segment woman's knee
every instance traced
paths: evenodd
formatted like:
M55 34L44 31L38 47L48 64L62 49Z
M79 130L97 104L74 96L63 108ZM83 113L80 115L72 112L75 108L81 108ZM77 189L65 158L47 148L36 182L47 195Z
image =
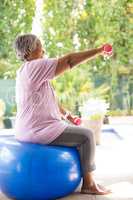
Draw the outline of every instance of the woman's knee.
M90 141L94 140L94 134L92 130L85 128L84 127L82 134L83 132L83 138L84 136L85 140L89 140Z

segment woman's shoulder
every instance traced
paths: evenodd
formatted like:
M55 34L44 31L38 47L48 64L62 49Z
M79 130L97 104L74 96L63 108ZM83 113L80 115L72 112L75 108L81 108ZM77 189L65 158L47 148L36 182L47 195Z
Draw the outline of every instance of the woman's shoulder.
M47 60L47 58L39 58L37 59L36 59L29 61L26 62L27 65L31 65L38 64L44 62L48 61Z

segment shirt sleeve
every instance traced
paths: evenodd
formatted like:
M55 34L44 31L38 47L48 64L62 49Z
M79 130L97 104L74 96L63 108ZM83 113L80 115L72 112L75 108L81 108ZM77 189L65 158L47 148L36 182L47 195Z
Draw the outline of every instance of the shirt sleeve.
M33 82L31 83L35 83L41 85L44 81L53 79L55 75L56 67L58 63L58 59L56 58L49 58L47 59L43 58L41 59L34 60L30 62L29 61L28 70L29 80Z

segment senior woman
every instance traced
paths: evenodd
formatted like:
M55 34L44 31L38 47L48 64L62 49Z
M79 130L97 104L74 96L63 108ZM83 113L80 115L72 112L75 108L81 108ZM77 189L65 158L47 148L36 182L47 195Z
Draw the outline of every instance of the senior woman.
M83 62L96 57L103 54L103 47L93 49L80 52L73 52L59 58L45 58L45 54L40 40L36 36L32 34L25 34L17 37L14 44L17 56L24 62L17 72L16 85L17 114L16 125L15 124L16 133L16 137L19 141L53 145L61 145L73 147L76 147L79 153L80 159L83 178L83 182L81 190L81 193L88 194L93 194L102 195L110 193L110 191L100 185L96 184L96 183L93 177L93 172L95 169L95 143L93 133L88 129L67 124L61 118L61 113L71 120L70 114L67 114L63 109L59 108L58 103L55 96L55 93L51 85L50 80L62 74L68 70L72 73L72 68Z

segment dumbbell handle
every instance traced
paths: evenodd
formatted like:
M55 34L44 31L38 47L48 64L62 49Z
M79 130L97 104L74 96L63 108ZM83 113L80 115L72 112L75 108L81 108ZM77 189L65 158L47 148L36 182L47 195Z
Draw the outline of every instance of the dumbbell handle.
M67 118L69 121L76 125L80 125L82 121L81 122L81 118L77 117L74 117L70 115L68 115Z

